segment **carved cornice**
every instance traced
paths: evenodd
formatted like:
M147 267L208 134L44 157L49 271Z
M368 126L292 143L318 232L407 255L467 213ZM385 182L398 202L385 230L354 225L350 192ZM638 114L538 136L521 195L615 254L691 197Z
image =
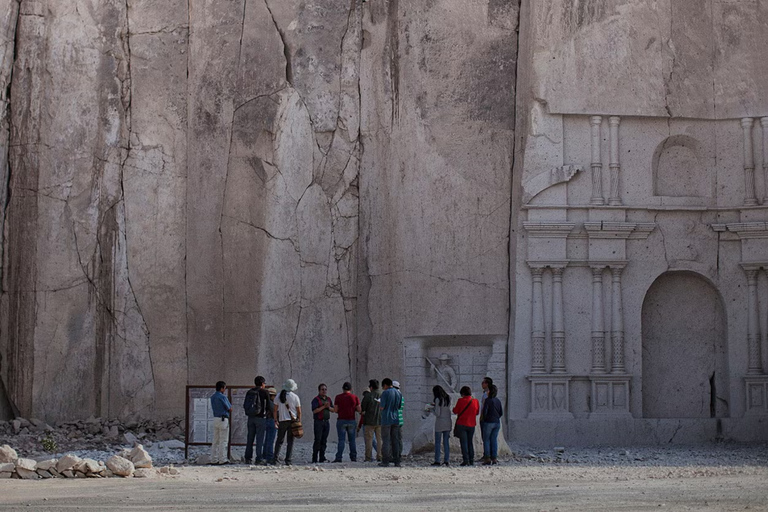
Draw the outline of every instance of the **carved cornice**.
M524 221L523 224L524 229L529 233L529 237L534 238L567 238L568 236L574 228L576 224L572 222L560 221Z
M720 223L715 224L711 224L712 229L717 232L729 232L734 233L741 239L757 239L768 238L768 222L757 221L757 222Z
M768 269L768 261L762 262L743 262L739 264L745 272L754 271L758 271L762 269Z
M584 223L584 228L586 231L589 239L646 239L657 225L654 223L634 223L606 221L589 221Z

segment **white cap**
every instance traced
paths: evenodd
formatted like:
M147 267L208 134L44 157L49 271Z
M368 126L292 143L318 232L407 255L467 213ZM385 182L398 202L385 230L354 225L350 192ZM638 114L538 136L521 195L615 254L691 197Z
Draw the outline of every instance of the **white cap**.
M399 381L393 381L393 387L398 389L400 388L400 384Z

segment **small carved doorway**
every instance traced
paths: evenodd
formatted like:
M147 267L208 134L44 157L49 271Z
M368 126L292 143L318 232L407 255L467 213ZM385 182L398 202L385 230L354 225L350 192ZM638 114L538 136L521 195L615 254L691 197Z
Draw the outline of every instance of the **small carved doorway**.
M646 294L642 309L642 386L643 418L720 418L728 416L728 401L729 381L727 371L726 319L720 295L711 283L696 273L680 271L663 273L651 286Z

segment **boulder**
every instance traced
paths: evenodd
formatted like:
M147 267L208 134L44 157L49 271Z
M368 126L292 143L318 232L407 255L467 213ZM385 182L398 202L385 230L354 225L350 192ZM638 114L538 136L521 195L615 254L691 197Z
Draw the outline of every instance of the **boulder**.
M156 470L151 468L140 468L135 470L134 475L135 478L153 478L157 476Z
M37 479L40 477L35 470L29 470L24 468L16 467L16 474L22 479Z
M13 462L9 462L7 463L0 463L0 473L4 472L8 472L12 473L15 469L15 463Z
M133 475L135 467L131 461L118 455L115 455L106 460L107 469L116 475L123 477L129 477Z
M18 455L16 451L8 445L0 446L0 463L5 463L14 462L18 459Z
M27 419L23 418L19 417L21 418L17 418L20 423L20 427L23 428L27 428L31 426L31 424Z
M152 459L148 452L144 448L141 444L137 444L134 448L130 453L129 460L131 460L136 468L152 468Z
M67 478L71 478L74 477L74 471L70 470L67 470L60 472L61 475Z
M39 470L48 471L53 467L55 467L57 463L57 459L47 459L49 460L39 461L37 463L37 469Z
M108 429L110 430L105 434L105 438L110 439L117 439L119 436L119 430L117 426L112 426Z
M37 463L34 459L20 458L15 461L16 470L22 469L31 471L35 471L37 468Z
M11 478L13 473L9 472L0 472L0 479L9 479Z
M68 454L59 459L56 465L56 468L59 473L63 473L66 471L71 471L77 463L78 463L82 460L74 454Z
M20 432L21 428L21 424L20 420L16 419L11 422L11 423L14 434L18 434Z
M78 462L74 467L74 471L81 472L86 474L93 473L98 473L101 469L98 462L95 459L85 458Z
M136 445L138 441L137 437L132 433L130 432L125 432L123 436L126 446L127 444L130 448Z
M36 471L40 478L47 479L53 478L53 475L48 471L39 469Z

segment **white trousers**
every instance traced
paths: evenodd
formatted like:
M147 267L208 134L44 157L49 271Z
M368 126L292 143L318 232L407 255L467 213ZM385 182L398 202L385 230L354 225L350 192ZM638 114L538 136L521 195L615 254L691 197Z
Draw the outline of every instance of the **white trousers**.
M227 461L227 449L229 433L229 419L224 419L223 422L220 418L216 418L213 423L213 442L211 448L211 463L222 463Z

